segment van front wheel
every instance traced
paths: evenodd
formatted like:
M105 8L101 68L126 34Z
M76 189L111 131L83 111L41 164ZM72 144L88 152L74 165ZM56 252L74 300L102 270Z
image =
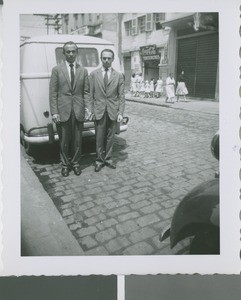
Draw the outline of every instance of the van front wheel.
M32 153L32 148L31 144L25 141L24 136L24 132L21 128L20 135L20 141L23 146L25 150L26 154L31 155Z

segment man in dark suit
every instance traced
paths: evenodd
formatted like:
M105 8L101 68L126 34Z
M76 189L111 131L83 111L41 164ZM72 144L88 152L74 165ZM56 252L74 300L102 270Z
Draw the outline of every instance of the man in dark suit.
M80 164L82 137L83 124L85 117L85 108L88 107L89 95L89 83L87 70L82 67L76 62L76 58L78 49L76 44L72 42L67 42L63 47L63 53L65 60L55 67L53 68L50 83L49 94L50 104L50 108L53 120L56 124L58 132L60 144L60 154L62 165L61 174L65 177L69 176L69 172L72 168L77 176L81 174ZM70 141L71 143L71 150L70 147Z
M89 77L90 83L90 92L91 114L92 118L95 120L96 130L96 158L95 171L99 172L104 165L114 169L116 168L116 164L112 158L113 144L117 126L117 122L122 122L125 104L124 85L124 76L112 68L111 66L114 59L114 52L110 49L104 49L101 54L102 67L92 72Z

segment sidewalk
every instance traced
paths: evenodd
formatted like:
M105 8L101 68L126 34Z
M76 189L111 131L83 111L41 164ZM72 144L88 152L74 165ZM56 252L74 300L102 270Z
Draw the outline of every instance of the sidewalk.
M174 102L173 104L168 102L167 104L165 101L165 97L157 98L148 98L134 97L129 94L131 93L126 93L125 97L127 102L128 101L140 103L143 103L151 105L159 106L176 109L192 111L210 114L213 114L218 115L219 113L219 102L214 101L205 99L203 100L199 100L194 98L188 97L187 98L187 102L183 102L182 96L179 101L180 102Z
M23 256L57 256L84 255L84 253L80 246L71 233L65 222L50 198L21 153L21 231L22 253Z

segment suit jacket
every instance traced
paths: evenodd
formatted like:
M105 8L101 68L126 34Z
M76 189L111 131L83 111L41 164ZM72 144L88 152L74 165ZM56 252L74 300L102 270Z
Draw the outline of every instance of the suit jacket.
M80 121L84 121L85 115L85 107L90 109L89 100L89 85L88 74L87 70L80 66L81 65L76 64L74 85L72 90L71 86L68 70L65 61L53 68L51 77L50 81L49 92L50 110L52 115L55 114L59 114L61 122L64 122L68 120L71 114L72 106L77 120Z
M102 117L106 109L111 120L116 120L119 113L123 116L125 104L124 85L124 76L112 68L111 75L108 82L106 90L105 89L103 76L102 72L102 68L99 68L91 73L89 78L90 82L90 95L91 111L95 116L96 120L100 120Z

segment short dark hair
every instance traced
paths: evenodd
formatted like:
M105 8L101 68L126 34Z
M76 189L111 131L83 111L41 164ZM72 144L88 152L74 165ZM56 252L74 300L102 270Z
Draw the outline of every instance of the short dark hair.
M65 51L65 47L68 45L75 45L77 51L78 46L77 48L77 46L73 41L70 41L66 42L63 46L63 54Z
M105 49L101 51L101 53L100 57L102 58L103 51L104 52L108 52L112 53L113 60L114 58L114 54L113 50L109 49Z

